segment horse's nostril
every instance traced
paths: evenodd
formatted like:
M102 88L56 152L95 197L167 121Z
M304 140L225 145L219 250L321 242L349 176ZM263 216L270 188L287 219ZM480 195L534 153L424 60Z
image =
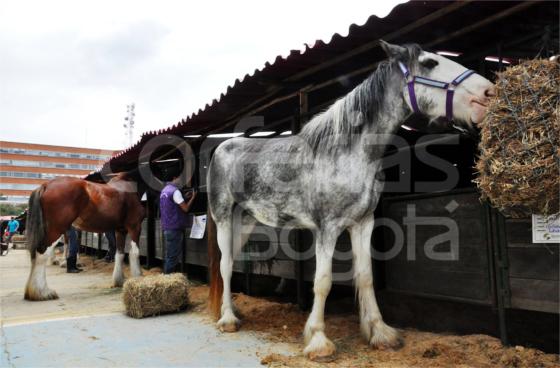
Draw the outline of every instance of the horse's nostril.
M492 97L496 95L496 90L494 86L492 86L487 89L486 89L484 93L486 97Z

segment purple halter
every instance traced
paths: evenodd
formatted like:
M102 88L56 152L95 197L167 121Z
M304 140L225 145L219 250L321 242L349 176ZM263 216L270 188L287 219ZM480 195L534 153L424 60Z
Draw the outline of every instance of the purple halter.
M398 63L400 68L406 79L411 105L415 113L420 113L415 93L414 84L417 83L446 90L446 118L451 121L453 117L453 100L455 87L456 87L466 79L476 72L472 70L467 70L454 79L451 83L442 82L423 77L416 76L412 76L407 68L400 60Z

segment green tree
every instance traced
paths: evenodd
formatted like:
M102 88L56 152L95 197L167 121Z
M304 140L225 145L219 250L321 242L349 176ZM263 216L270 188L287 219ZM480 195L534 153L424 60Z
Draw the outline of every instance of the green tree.
M1 203L0 206L0 216L16 216L24 212L27 207L27 203L19 204Z

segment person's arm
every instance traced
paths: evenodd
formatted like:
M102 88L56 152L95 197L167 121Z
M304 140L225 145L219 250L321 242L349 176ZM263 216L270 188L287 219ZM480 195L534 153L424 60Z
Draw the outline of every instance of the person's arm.
M179 205L181 209L185 212L189 212L192 205L196 196L196 192L192 192L192 194L188 202L183 202L180 204Z
M15 220L16 224L16 228L15 228L14 232L17 232L19 228L20 224L19 221Z

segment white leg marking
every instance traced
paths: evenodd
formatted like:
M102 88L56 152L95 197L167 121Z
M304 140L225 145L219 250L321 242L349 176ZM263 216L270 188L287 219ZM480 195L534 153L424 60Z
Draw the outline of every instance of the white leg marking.
M354 274L355 284L358 294L360 314L360 324L363 335L371 346L382 348L396 348L401 346L401 342L398 331L385 324L380 313L376 300L373 285L371 250L371 240L374 224L374 220L373 216L367 216L361 223L350 228L350 232L354 262Z
M66 262L68 255L69 251L69 247L67 243L65 242L64 241L63 249L62 258L59 262L60 267L65 268L66 268ZM64 240L64 237L63 238Z
M142 270L141 270L139 257L140 253L139 249L137 245L134 241L131 241L131 247L129 253L129 260L131 271L132 278L133 277L137 277L142 276Z
M47 255L47 258L46 265L49 266L53 265L55 262L55 252L54 254L55 247L56 241L55 243L46 249L45 255Z
M27 283L25 293L25 299L32 300L43 300L56 299L58 297L55 291L48 288L46 280L46 265L48 257L48 253L42 254L37 252L35 258L32 262L31 271Z
M221 317L217 323L218 328L223 332L234 332L238 330L240 325L240 321L235 315L233 311L233 306L231 298L231 278L233 262L232 226L230 222L217 224L217 240L221 252L220 271L223 281L223 293L221 311Z
M316 250L316 272L314 280L314 300L311 313L306 323L304 331L304 337L306 346L303 352L309 359L314 360L328 359L334 355L336 351L334 344L327 338L324 332L325 327L324 320L324 310L326 299L330 291L332 283L332 257L337 236L334 234L328 234L331 236L318 236Z
M117 250L115 256L115 262L113 274L113 287L122 287L124 283L124 281L123 266L122 268L124 258L124 254L119 252L119 250Z

